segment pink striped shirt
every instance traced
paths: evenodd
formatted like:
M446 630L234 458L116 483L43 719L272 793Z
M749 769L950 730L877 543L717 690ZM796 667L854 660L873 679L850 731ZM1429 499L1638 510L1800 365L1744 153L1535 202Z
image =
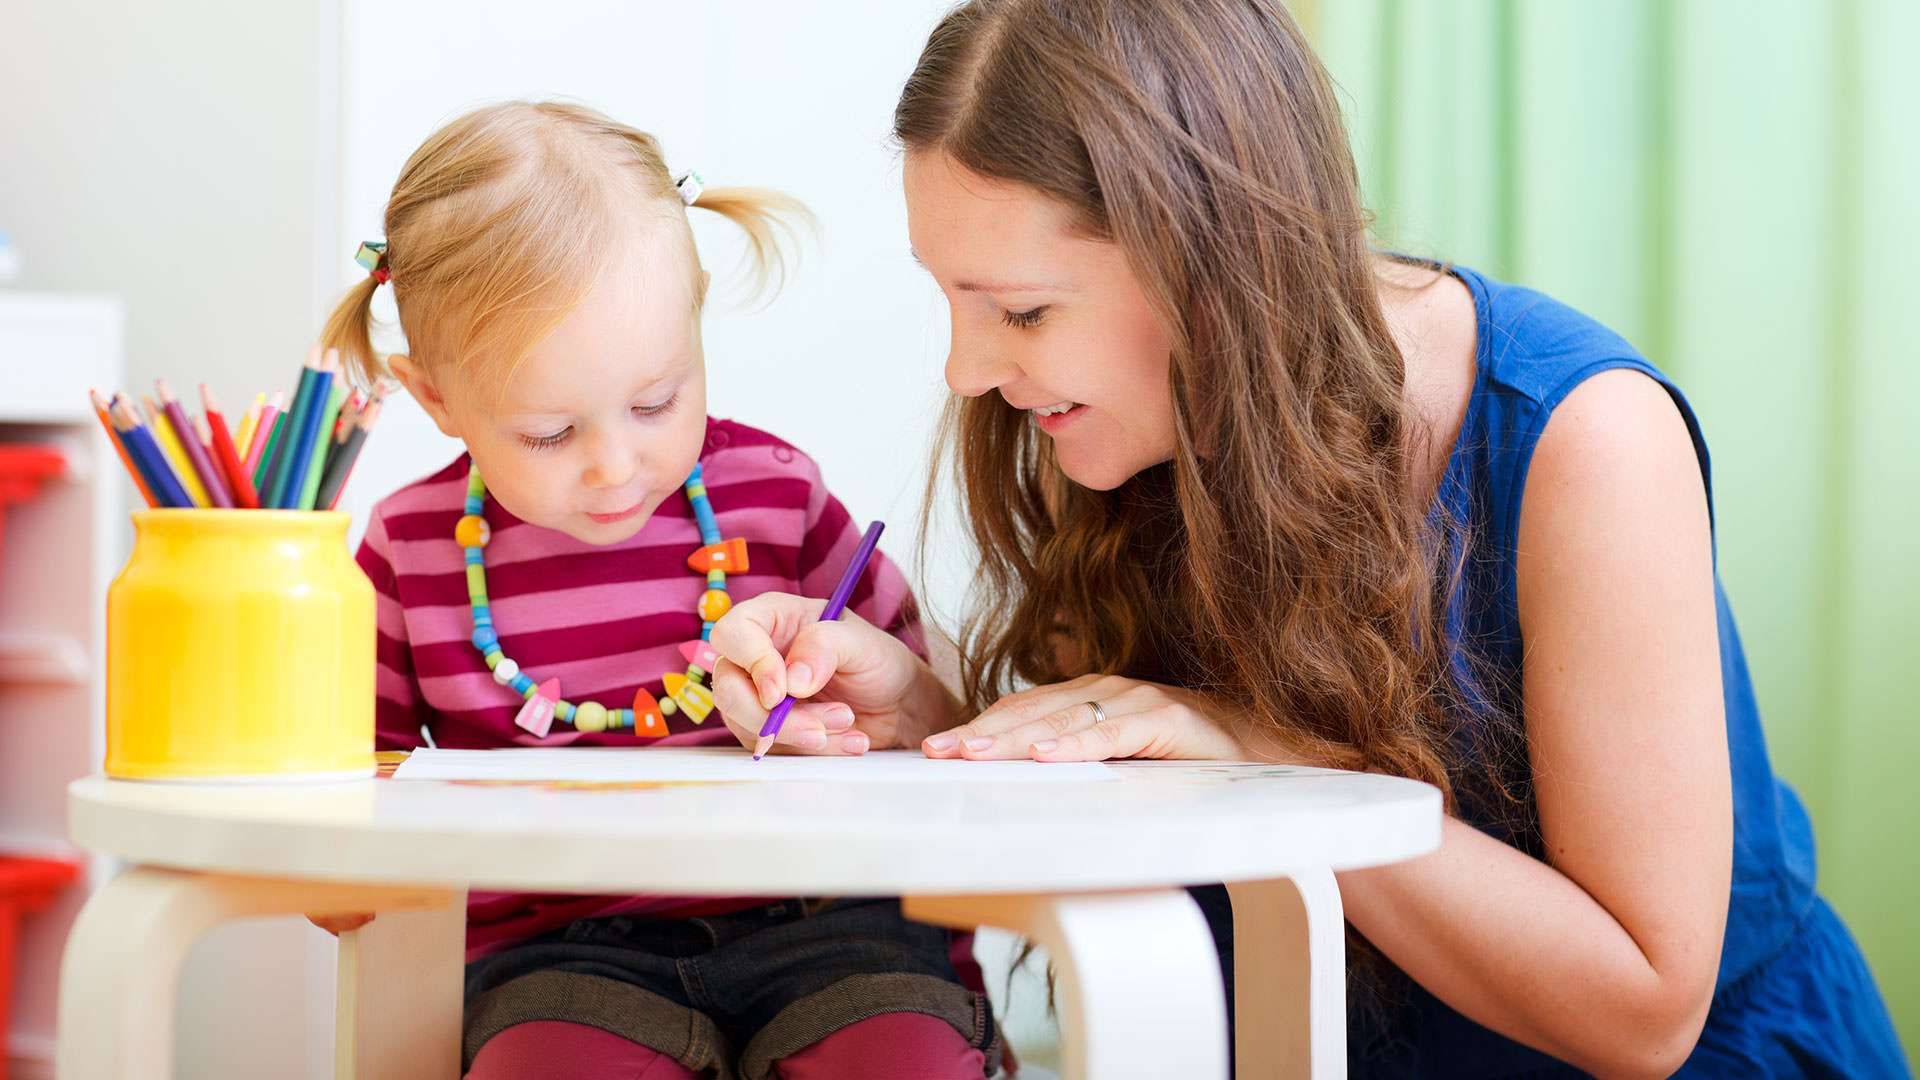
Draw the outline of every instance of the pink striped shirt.
M635 537L603 548L517 519L489 497L484 512L493 534L484 552L488 595L502 650L537 682L557 676L565 700L629 708L640 685L664 700L663 674L687 668L677 646L701 636L696 604L706 587L705 576L690 569L686 558L702 544L691 504L682 491L665 500ZM423 724L442 747L486 748L516 745L728 745L736 741L716 714L695 725L681 712L667 718L669 735L651 740L618 733L582 734L561 722L542 740L513 724L523 699L495 681L471 638L473 628L461 549L452 538L463 509L470 460L465 453L445 468L386 497L373 509L357 559L377 591L377 738L381 749L419 748ZM709 418L701 458L707 492L723 538L746 540L750 572L727 575L728 594L736 603L768 590L823 597L832 590L862 531L827 489L813 460L770 434L734 422ZM581 917L621 913L682 914L748 904L683 898L547 896L474 892L469 900L469 959ZM851 609L925 654L914 600L902 573L878 553L848 603Z

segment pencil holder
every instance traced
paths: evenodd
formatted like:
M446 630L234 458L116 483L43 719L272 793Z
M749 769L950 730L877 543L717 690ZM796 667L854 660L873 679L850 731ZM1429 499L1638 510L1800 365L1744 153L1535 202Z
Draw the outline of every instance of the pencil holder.
M375 620L373 587L346 550L346 513L263 510L155 509L133 513L136 537L130 560L108 591L106 773L119 778L184 781L321 779L373 775Z

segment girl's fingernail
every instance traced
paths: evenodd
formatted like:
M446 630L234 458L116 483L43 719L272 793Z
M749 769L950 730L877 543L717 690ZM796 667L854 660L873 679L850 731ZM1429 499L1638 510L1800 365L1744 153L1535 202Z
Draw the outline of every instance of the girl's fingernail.
M844 752L855 754L860 754L866 752L870 745L868 736L862 732L854 731L843 735L841 739L841 747Z
M762 706L769 709L778 703L782 695L774 682L768 677L762 677L758 683L758 695Z
M938 753L946 752L954 746L957 737L950 733L939 733L926 738L923 745L928 749Z
M1058 748L1059 744L1057 740L1048 739L1039 741L1032 744L1031 748L1033 752L1040 753L1045 753L1050 752Z
M852 726L855 719L855 714L851 709L844 706L829 709L824 719L825 728L831 732L843 731Z
M801 691L810 684L812 677L811 667L803 662L790 665L787 672L789 690L797 696L801 696Z
M974 735L963 740L963 744L967 750L977 752L991 747L995 741L995 737L991 735Z
M809 750L818 750L826 748L827 736L825 732L817 730L808 730L796 734L793 738L793 745L800 749Z

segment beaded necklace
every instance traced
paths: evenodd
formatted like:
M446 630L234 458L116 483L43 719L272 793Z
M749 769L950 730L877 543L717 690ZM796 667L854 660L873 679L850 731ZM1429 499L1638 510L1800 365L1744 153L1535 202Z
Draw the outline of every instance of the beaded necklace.
M726 572L745 573L749 567L743 539L722 540L704 485L702 467L697 463L684 485L695 514L703 546L688 557L690 569L706 575L708 586L696 606L703 623L700 638L678 646L688 663L685 673L667 672L663 677L666 699L657 699L643 686L637 690L631 708L611 708L590 700L574 703L561 699L557 677L537 683L501 650L486 589L483 551L492 534L483 514L486 487L476 465L470 468L463 516L456 525L455 538L462 549L473 621L472 644L482 653L495 681L526 699L514 722L537 737L545 738L556 718L582 732L627 731L646 738L668 734L665 717L683 711L694 724L703 723L714 707L711 691L701 682L713 669L718 656L708 640L713 626L732 606L726 584Z

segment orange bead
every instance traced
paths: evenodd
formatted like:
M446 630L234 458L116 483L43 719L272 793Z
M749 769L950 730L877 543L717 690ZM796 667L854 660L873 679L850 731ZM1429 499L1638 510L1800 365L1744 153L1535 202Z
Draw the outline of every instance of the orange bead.
M490 539L490 528L485 519L477 515L466 515L461 518L456 526L455 539L462 548L484 547Z
M635 736L652 737L662 736L668 733L665 720L659 702L643 687L636 691L632 708L635 717L634 732Z
M718 570L728 573L745 573L750 568L744 539L734 538L700 548L688 558L689 567L700 574Z
M717 621L731 609L731 601L727 592L715 588L705 591L699 602L699 612L703 620L710 622Z

